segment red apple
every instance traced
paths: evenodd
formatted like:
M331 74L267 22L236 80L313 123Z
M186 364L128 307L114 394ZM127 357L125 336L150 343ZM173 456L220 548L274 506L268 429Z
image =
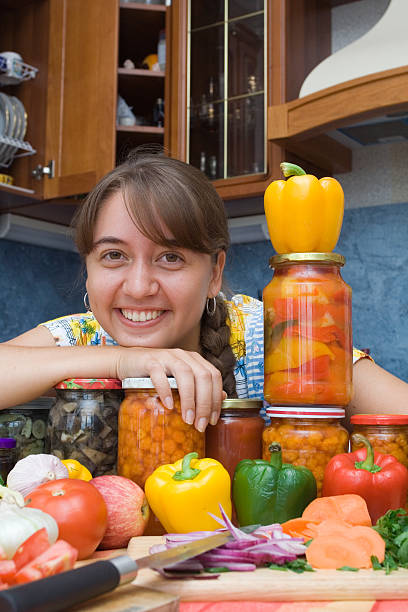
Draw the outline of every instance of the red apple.
M135 483L129 479L121 476L113 475L98 476L88 482L97 488L104 498L108 513L108 525L104 536L98 548L103 549L107 549L122 548L127 546L130 539L133 537L142 535L146 527L149 517L149 507L143 489Z

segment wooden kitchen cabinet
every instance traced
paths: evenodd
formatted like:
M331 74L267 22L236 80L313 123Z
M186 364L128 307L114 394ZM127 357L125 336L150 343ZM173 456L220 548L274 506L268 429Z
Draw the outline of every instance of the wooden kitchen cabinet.
M28 130L25 138L36 150L36 155L15 159L10 170L14 178L15 189L10 188L0 192L1 202L7 201L6 193L13 195L19 194L34 200L44 200L64 197L87 192L99 178L114 166L118 20L118 0L18 0L1 0L0 45L3 50L14 50L19 52L25 62L39 69L35 79L4 88L5 91L20 98L26 108L28 119ZM38 181L31 173L38 166L47 166L52 160L54 178L43 177Z
M297 97L299 89L305 77L331 51L331 28L330 11L334 0L250 0L213 3L219 12L213 15L207 7L200 18L201 0L174 0L172 7L171 39L173 64L178 72L178 79L171 79L171 100L178 99L178 106L171 106L169 137L169 148L174 155L199 167L201 162L200 147L208 141L211 155L217 158L217 173L214 185L223 199L235 199L261 195L271 180L281 177L279 165L283 159L299 163L303 161L304 150L300 145L295 153L286 151L285 147L267 140L266 123L267 108ZM224 113L215 111L215 125L209 131L205 125L197 137L198 145L191 144L191 124L200 116L200 98L193 99L192 93L201 89L208 107L210 75L217 81L213 96L215 107L224 107ZM318 150L333 147L348 158L341 145L320 137L307 142L307 147ZM314 163L307 163L307 168L318 173L327 173L330 169L319 163L320 159L317 155ZM265 47L262 54L259 49L260 33L258 22L263 19ZM247 112L250 101L254 103L252 112L255 122L251 128ZM200 45L195 42L193 36L202 38L202 55L197 49ZM213 178L207 164L206 173ZM224 5L230 14L224 15ZM214 69L218 61L218 74ZM223 50L217 54L216 47ZM240 120L243 128L237 127Z
M165 98L165 72L141 69L142 60L150 53L156 53L159 31L166 28L166 6L110 0L0 0L0 50L18 51L26 63L39 68L36 78L17 85L0 87L1 91L20 98L27 110L28 128L25 138L37 151L34 155L14 159L11 168L0 170L12 174L15 184L11 187L0 185L0 212L15 211L46 220L69 223L81 196L89 191L99 179L123 160L130 149L142 143L165 143L164 127L153 126L152 110L157 98ZM138 116L147 117L146 125L122 126L116 123L116 105L118 92ZM38 180L32 174L39 166L47 168L51 161L53 176L44 175ZM123 68L124 59L132 59L136 69Z

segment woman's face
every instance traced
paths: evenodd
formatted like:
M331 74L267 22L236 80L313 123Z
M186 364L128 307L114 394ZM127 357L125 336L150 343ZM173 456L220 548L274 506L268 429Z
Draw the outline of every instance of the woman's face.
M222 272L225 262L225 253L221 251L215 264L210 255L176 247L170 248L154 243L139 231L127 211L121 193L111 195L102 207L95 226L93 249L86 260L88 278L86 284L91 308L100 325L122 346L140 346L156 348L180 348L197 351L199 347L200 321L208 297L215 296L221 288Z

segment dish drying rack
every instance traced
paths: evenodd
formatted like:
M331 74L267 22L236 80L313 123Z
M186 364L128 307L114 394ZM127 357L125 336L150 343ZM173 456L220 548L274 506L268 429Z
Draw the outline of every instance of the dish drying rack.
M27 156L35 154L36 150L33 148L29 142L2 135L0 135L0 144L4 144L9 145L13 148L8 155L4 160L0 161L0 167L9 168L15 158ZM22 152L15 153L16 149L20 150Z
M3 157L0 161L0 167L6 168L10 167L15 158L27 156L35 154L36 151L29 142L4 135L0 135L0 144L4 144L12 147L7 155L3 152ZM0 54L0 86L9 85L16 85L24 81L35 78L39 69L22 61L19 61L19 70L20 74L18 76L8 75L7 72L7 59ZM19 153L15 153L18 149Z

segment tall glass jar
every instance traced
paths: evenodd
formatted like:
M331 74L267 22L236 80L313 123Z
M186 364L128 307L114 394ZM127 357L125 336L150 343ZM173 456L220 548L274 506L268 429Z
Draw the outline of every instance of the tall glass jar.
M114 379L68 379L56 385L56 401L50 410L48 422L48 434L51 453L62 459L75 459L87 467L94 477L106 474L116 473L118 417L118 412L123 394L120 380Z
M316 478L318 497L321 493L325 468L330 459L337 454L348 452L349 440L349 433L343 426L341 422L345 415L344 409L339 408L305 407L272 407L267 409L267 415L271 420L270 425L266 427L263 433L263 459L270 461L271 454L269 450L270 443L277 442L282 446L282 458L284 463L304 466L310 469Z
M351 289L343 280L339 270L344 263L344 257L335 253L291 253L273 256L270 260L270 267L274 269L274 277L263 291L264 313L264 398L271 405L300 405L345 406L350 402L352 393L352 334L351 311Z
M241 459L260 459L262 455L262 434L265 422L260 413L263 403L261 399L227 399L223 401L219 420L215 426L209 425L206 430L206 456L218 460L229 472L231 479L233 478L236 466Z
M158 466L175 462L194 450L200 458L205 457L205 434L184 422L181 415L180 399L175 378L168 379L172 392L174 408L170 410L165 407L160 400L150 378L129 378L123 380L122 385L125 390L125 397L121 405L119 414L118 457L118 474L132 480L143 488L147 478ZM165 529L155 515L151 512L145 535L161 535L165 533Z
M353 427L353 433L361 434L369 440L375 452L392 455L399 461L408 468L408 415L374 414L358 414L352 416L350 420ZM354 451L362 447L356 443L351 439L351 450Z

